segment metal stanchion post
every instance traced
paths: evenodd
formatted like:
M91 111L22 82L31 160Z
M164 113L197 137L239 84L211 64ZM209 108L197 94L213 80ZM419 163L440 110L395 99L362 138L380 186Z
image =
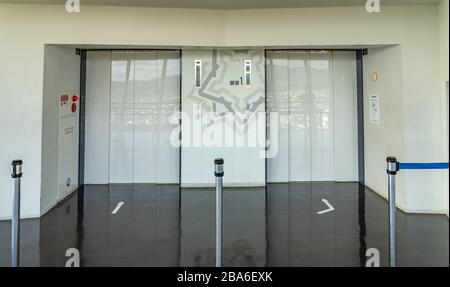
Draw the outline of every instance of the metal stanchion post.
M224 161L220 158L214 160L215 167L216 189L216 267L221 267L222 263L222 234L223 226L222 217L223 211L222 207L223 203L222 204L223 194L223 174L224 176L223 165Z
M395 157L387 157L386 161L387 161L388 186L389 211L389 261L390 267L396 267L397 255L397 241L396 210L396 185L395 178L396 174L399 169L399 164Z
M11 252L11 263L12 267L19 267L20 231L20 182L22 175L22 160L14 160L12 163L12 172L13 186L12 190L13 198L12 219Z

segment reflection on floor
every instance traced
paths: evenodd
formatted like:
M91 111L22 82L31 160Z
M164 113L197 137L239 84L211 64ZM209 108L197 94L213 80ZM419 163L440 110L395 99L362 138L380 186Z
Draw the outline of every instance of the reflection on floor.
M176 185L87 185L40 219L21 220L21 266L64 266L67 259L64 254L68 248L74 247L80 250L82 266L214 266L214 231L215 225L214 192L210 189L181 189ZM388 265L388 214L387 203L371 191L355 183L323 183L312 183L269 184L266 188L236 188L224 189L224 266L364 266L366 248L376 248L380 251L382 267ZM449 253L448 220L445 216L398 213L398 266L449 266ZM0 266L10 266L10 221L1 221L0 226ZM327 199L335 207L335 211L319 215L318 211L326 209L321 198ZM120 200L125 203L116 214L110 214Z

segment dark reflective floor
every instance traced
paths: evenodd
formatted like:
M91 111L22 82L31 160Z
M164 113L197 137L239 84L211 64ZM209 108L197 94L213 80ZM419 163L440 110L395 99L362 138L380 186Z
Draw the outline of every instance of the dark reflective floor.
M79 248L81 256L81 266L214 266L214 230L215 226L214 193L212 189L181 189L176 185L87 185L40 219L21 220L21 266L64 266L67 259L64 254L68 248ZM381 252L381 266L388 266L388 211L386 201L371 191L353 183L291 183L287 184L270 184L266 188L229 188L224 191L224 266L364 266L366 248L376 248ZM398 266L449 266L449 253L448 220L446 216L407 214L398 212ZM10 221L1 221L0 226L0 266L10 266ZM326 208L321 198L327 199L337 210L321 215L316 213ZM120 200L126 202L115 215L110 214Z

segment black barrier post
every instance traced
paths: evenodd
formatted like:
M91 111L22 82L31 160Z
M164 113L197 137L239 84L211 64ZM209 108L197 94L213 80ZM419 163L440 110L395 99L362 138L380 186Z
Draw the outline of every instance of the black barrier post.
M389 259L390 267L396 267L397 255L396 251L397 243L396 220L396 191L395 178L396 174L399 169L399 164L395 157L387 157L386 161L387 161L388 186L389 213Z
M386 159L387 163L388 185L389 214L389 244L390 258L389 262L391 267L395 267L397 262L397 249L396 216L396 200L395 198L396 194L395 177L398 171L404 169L428 170L433 169L449 169L449 162L414 163L410 163L398 162L396 158L391 156Z
M216 180L216 185L215 183L216 189L216 267L221 267L222 263L222 241L223 221L222 223L223 205L222 201L223 199L223 174L224 176L223 165L224 161L220 158L214 160L215 168L215 172L214 172Z
M20 238L20 183L22 175L22 160L14 160L12 163L12 172L13 186L12 190L13 198L12 217L11 242L11 267L19 267L19 260Z

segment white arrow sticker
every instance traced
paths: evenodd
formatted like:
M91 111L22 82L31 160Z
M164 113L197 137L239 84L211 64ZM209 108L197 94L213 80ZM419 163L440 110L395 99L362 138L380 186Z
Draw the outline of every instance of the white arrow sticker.
M116 214L121 207L124 203L122 200L121 203L120 201L112 212L112 214Z
M320 200L325 203L327 205L328 209L327 209L317 212L318 214L322 214L332 211L336 210L335 209L328 201L329 200L324 199Z

